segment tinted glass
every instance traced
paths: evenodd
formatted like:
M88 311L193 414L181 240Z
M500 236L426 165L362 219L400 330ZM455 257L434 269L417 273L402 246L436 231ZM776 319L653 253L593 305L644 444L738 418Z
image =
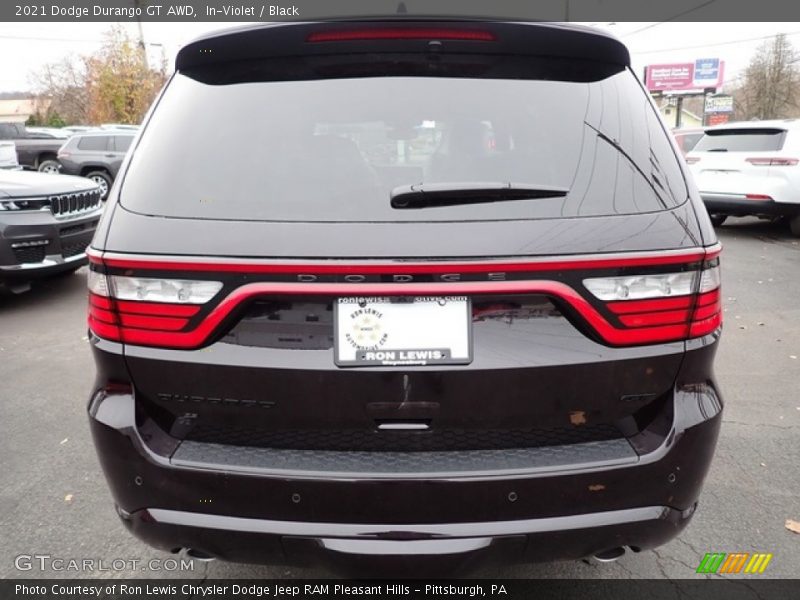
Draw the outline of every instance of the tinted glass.
M696 133L680 134L675 134L675 137L678 142L679 147L685 152L691 151L697 144L704 134L701 132Z
M676 205L686 200L685 183L667 135L631 72L622 71L597 81L413 76L332 78L323 80L209 82L207 77L176 75L137 145L121 196L122 203L133 211L179 217L293 221L389 221L522 219L652 212ZM522 200L407 210L392 209L389 195L395 187L422 183L507 182L568 188L568 197Z
M80 138L78 144L78 148L82 150L93 151L102 151L106 150L107 146L108 137L104 136L89 136Z
M23 136L23 129L21 125L14 123L0 123L0 139L14 139L19 138Z
M114 142L115 150L118 152L126 152L129 148L133 139L133 136L114 136Z
M742 152L765 151L777 151L783 147L785 136L785 130L777 129L748 129L730 129L706 132L694 148L694 151Z

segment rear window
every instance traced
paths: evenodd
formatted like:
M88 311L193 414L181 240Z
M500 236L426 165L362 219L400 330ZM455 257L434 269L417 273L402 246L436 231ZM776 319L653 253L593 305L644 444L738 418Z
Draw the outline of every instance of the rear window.
M689 152L695 147L704 134L703 132L699 132L695 133L675 133L674 136L683 152Z
M114 139L115 150L119 152L127 152L130 146L134 136L115 136Z
M772 128L744 128L740 129L709 130L700 140L695 147L694 151L729 152L777 151L782 149L786 132L785 130Z
M0 123L0 139L13 139L23 137L25 132L23 125L15 123Z
M121 194L121 204L133 211L164 216L216 219L288 221L444 221L516 219L642 213L672 208L686 200L685 182L667 135L631 72L605 69L595 82L582 66L559 69L550 62L542 77L474 76L476 65L463 56L457 59L470 66L470 76L405 76L396 67L391 76L346 76L364 65L340 67L326 57L324 79L286 80L292 65L250 65L242 76L206 71L175 75L134 151ZM399 210L389 205L392 189L421 183L460 184L475 182L509 183L568 189L568 196ZM558 72L577 75L559 79ZM395 56L392 68L403 63Z
M87 136L79 139L78 144L79 150L98 151L102 151L106 150L108 138L107 136Z

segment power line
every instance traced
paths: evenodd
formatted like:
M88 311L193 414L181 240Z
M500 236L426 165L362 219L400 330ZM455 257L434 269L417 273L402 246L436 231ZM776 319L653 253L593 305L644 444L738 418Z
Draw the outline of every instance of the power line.
M89 39L85 38L81 39L77 38L43 37L37 36L23 36L0 34L0 39L10 39L28 41L59 41L79 43L102 43L103 40L99 39Z
M102 39L74 38L42 37L38 36L19 36L3 34L0 34L0 39L4 39L28 41L47 41L60 42L83 43L89 43L100 44L106 41ZM145 42L146 45L159 47L163 45L162 43Z
M707 0L707 1L688 9L687 9L660 22L656 22L628 33L622 34L622 37L625 37L636 34L649 29L656 27L665 23L674 21L684 16L709 5L717 1L715 0Z
M699 44L697 45L658 49L654 50L638 51L631 51L631 54L637 55L644 54L651 54L655 53L704 48L738 44L775 38L781 35L791 36L800 34L800 31L792 31L794 32L789 32L774 34L766 36L739 39L716 43Z

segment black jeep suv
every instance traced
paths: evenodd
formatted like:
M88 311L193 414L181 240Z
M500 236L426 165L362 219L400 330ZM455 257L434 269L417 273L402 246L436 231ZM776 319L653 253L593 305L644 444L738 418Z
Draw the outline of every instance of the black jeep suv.
M722 402L712 368L721 326L719 244L680 155L630 66L628 50L613 37L582 27L527 23L408 19L271 24L236 29L203 38L181 49L173 76L123 165L91 250L89 325L98 372L88 408L94 440L121 519L137 537L166 550L247 562L366 560L458 565L489 556L528 561L615 556L661 545L680 533L695 511L720 427Z

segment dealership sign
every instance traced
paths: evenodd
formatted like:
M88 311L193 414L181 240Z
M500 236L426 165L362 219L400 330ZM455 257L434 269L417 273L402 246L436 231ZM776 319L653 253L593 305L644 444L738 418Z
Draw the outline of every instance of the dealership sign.
M704 111L706 114L729 113L733 112L733 97L729 95L721 95L717 96L707 96L705 99L705 106Z
M717 88L722 85L724 62L717 58L698 59L691 63L677 63L654 65L647 66L645 76L647 89L652 92L693 91L700 91L710 88Z

